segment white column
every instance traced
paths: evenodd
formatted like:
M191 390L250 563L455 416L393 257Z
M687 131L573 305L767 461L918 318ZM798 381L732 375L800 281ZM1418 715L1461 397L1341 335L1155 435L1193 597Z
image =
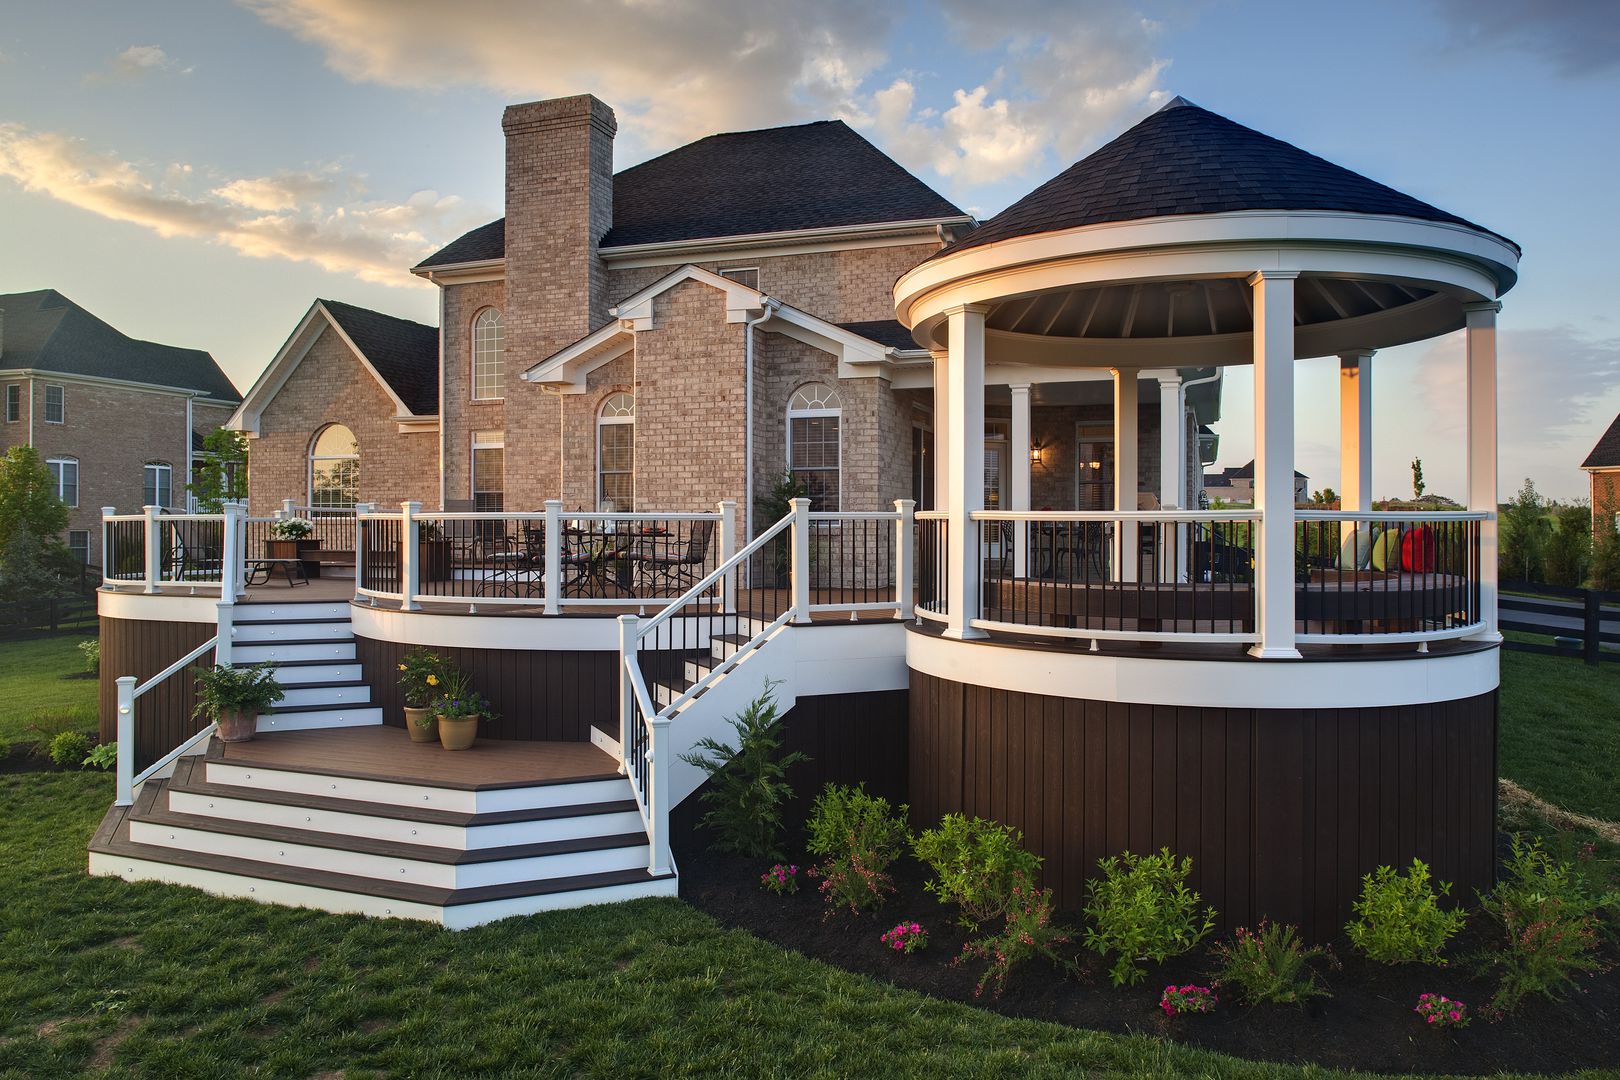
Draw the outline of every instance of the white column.
M792 620L795 624L806 625L812 622L810 583L810 512L811 500L806 497L789 500L793 519L790 529L790 583Z
M1027 511L1031 509L1032 469L1031 445L1030 383L1010 384L1011 402L1011 417L1009 447L1011 476L1010 509L1014 511ZM1027 578L1027 523L1017 521L1012 530L1013 558L1013 571L1016 578Z
M543 579L544 601L543 614L556 615L561 613L561 557L564 538L561 515L562 501L555 499L544 501L544 532L543 536L544 552Z
M1139 426L1138 419L1139 399L1138 372L1133 369L1113 369L1115 456L1114 487L1116 512L1133 513L1138 510L1139 467ZM1117 525L1113 567L1113 580L1132 582L1138 580L1140 569L1140 547L1136 522L1121 522Z
M1159 377L1160 468L1159 501L1163 509L1184 509L1186 486L1186 459L1182 441L1184 422L1180 406L1180 375Z
M933 352L933 452L934 490L933 505L926 509L943 510L949 506L950 493L954 488L950 476L950 455L943 451L945 437L948 433L947 420L949 413L948 352Z
M1298 271L1260 271L1248 280L1253 289L1255 507L1262 516L1258 534L1255 586L1259 643L1249 651L1261 658L1299 657L1295 641L1294 380L1294 283Z
M944 439L950 490L939 494L948 516L948 613L945 637L967 639L985 636L969 624L979 613L979 585L983 567L979 529L970 514L983 509L984 381L984 306L966 305L947 312L949 341L946 368L946 411L942 430L936 425L936 440Z
M1340 353L1340 430L1341 458L1340 493L1341 509L1348 511L1367 511L1372 509L1372 379L1371 365L1372 349Z
M737 520L735 500L723 500L718 503L720 546L720 565L730 562L737 549ZM736 590L737 572L734 568L723 576L721 584L722 610L729 615L736 612Z
M1479 568L1481 637L1499 641L1497 601L1498 583L1498 453L1497 316L1501 308L1499 301L1466 305L1467 442L1468 446L1468 509L1490 512L1490 519L1480 523Z
M895 566L896 618L902 620L910 619L914 613L915 549L914 541L915 529L915 501L908 499L895 500L895 507L897 515Z
M158 520L162 509L154 505L143 506L144 527L145 575L143 591L149 594L157 592L162 576L162 560L163 552L162 523Z
M415 599L420 587L419 544L419 531L416 516L422 509L419 501L406 500L402 502L400 537L401 550L400 563L402 600L400 610L409 611L420 610L420 605Z

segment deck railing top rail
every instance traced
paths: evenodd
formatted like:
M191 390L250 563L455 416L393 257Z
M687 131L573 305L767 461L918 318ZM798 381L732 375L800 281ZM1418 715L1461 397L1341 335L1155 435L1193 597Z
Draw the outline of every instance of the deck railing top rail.
M1447 510L1425 511L1350 511L1297 509L1294 514L1297 521L1323 521L1416 523L1495 520L1497 514L1487 511Z

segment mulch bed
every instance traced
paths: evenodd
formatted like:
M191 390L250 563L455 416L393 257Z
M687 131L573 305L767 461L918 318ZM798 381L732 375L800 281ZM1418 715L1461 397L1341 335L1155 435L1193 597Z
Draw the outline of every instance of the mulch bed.
M1449 968L1380 965L1361 959L1342 941L1335 946L1343 970L1324 972L1324 983L1333 996L1313 1000L1308 1007L1244 1006L1224 999L1213 1014L1166 1019L1157 1005L1167 983L1211 983L1214 963L1203 948L1156 968L1136 987L1114 989L1100 958L1075 946L1083 971L1070 978L1037 960L1013 972L1001 999L974 997L982 964L952 965L966 938L952 922L955 912L923 892L923 867L909 860L896 867L900 893L874 914L825 918L815 881L802 879L798 895L778 897L757 887L764 865L696 850L679 855L682 897L723 924L841 968L947 1000L969 1003L1005 1014L1112 1032L1159 1036L1248 1059L1374 1071L1489 1074L1504 1071L1549 1072L1620 1066L1620 973L1585 980L1565 1001L1529 1000L1511 1018L1492 1024L1477 1016L1468 1027L1452 1032L1432 1031L1413 1011L1420 993L1443 993L1476 1009L1490 1001L1495 981L1475 976L1462 961ZM902 920L921 922L931 935L928 948L909 957L881 946L878 936ZM1477 915L1447 950L1456 958L1478 953L1494 945L1492 927Z

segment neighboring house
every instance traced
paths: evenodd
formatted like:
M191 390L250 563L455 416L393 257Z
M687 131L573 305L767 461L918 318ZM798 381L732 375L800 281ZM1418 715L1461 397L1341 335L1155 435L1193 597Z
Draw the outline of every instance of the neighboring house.
M1620 529L1620 415L1617 415L1580 466L1589 476L1590 503L1593 514L1593 529L1595 535L1602 521Z
M932 506L933 364L894 316L893 282L974 226L974 221L839 120L714 135L614 174L614 115L597 99L586 96L511 106L504 115L507 171L506 215L459 238L410 271L440 287L440 330L327 301L318 302L249 393L234 424L250 434L252 508L261 515L286 500L335 506L418 499L426 509L535 510L556 498L569 510L712 510L721 499L736 500L742 530L768 525L753 508L787 471L806 488L817 510L876 510L907 497ZM993 375L986 415L986 506L1007 508L1023 483L1026 507L1112 506L1112 386L1106 371L1025 368ZM1179 371L1144 371L1139 396L1139 487L1166 505L1191 505L1199 442L1188 418L1218 420L1219 377L1190 392L1183 418L1161 439L1162 418L1180 406ZM342 491L320 489L337 443L346 464ZM1160 460L1167 451L1189 462L1161 481ZM1013 431L1028 428L1030 447L1012 448Z
M49 464L60 497L69 506L68 546L86 562L100 559L100 508L110 506L129 514L148 504L183 510L189 506L186 485L204 436L229 420L241 397L208 352L131 339L53 289L0 295L0 390L4 395L0 450L19 445L32 445Z
M1204 487L1211 501L1218 498L1229 504L1252 505L1254 500L1255 461L1251 459L1248 463L1240 467L1229 467L1218 473L1205 474L1203 478ZM1309 477L1296 470L1293 485L1296 504L1309 502Z

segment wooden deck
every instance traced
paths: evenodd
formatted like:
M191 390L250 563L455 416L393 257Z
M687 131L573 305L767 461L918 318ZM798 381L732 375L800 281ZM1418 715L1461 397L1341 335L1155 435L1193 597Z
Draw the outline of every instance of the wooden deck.
M427 783L437 786L471 790L617 778L618 762L588 742L541 742L480 739L468 751L448 752L436 743L413 743L406 731L390 725L267 733L245 743L211 743L209 758L231 764L398 783Z

